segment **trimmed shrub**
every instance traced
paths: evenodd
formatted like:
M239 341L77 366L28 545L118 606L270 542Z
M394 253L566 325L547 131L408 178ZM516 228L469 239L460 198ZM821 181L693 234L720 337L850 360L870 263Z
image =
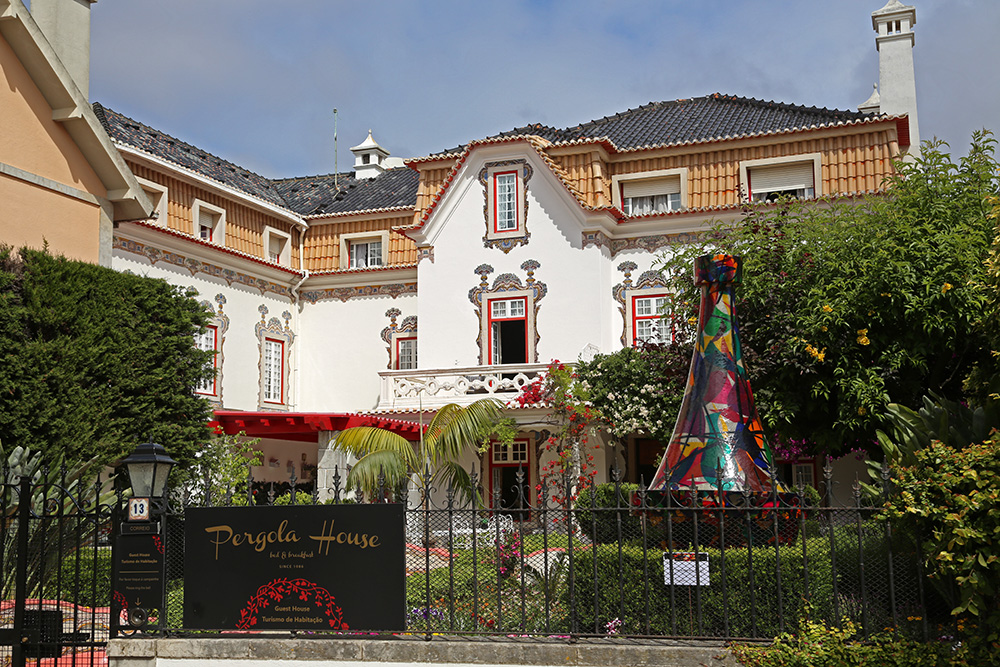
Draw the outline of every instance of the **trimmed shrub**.
M97 607L109 605L111 598L112 556L110 548L100 548L86 547L64 555L56 571L46 572L46 579L42 588L42 597L48 599L56 599L84 606Z
M784 546L738 547L727 549L724 555L717 549L705 549L709 559L709 583L701 586L667 586L664 575L664 552L656 549L643 553L642 548L628 545L600 546L575 554L574 570L576 605L580 632L603 634L609 624L617 618L619 634L772 637L797 621L806 599L812 600L813 611L824 618L831 615L832 577L829 558L817 557L808 560L808 589L801 544ZM822 551L822 545L809 545L812 552Z
M577 521L582 532L594 542L605 544L621 540L626 541L641 538L641 529L640 518L630 513L630 501L632 494L638 491L638 485L631 483L621 483L617 485L618 494L614 483L604 483L584 488L579 494L575 505Z

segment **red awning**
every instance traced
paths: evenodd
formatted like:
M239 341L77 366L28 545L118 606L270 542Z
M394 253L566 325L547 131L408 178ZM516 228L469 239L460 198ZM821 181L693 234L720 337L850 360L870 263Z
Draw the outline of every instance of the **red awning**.
M409 440L419 440L420 425L416 422L352 413L301 413L279 412L257 412L214 410L215 422L212 426L216 426L226 434L233 435L242 432L251 437L268 438L315 442L319 431L340 431L359 426L369 426L381 428L394 432Z

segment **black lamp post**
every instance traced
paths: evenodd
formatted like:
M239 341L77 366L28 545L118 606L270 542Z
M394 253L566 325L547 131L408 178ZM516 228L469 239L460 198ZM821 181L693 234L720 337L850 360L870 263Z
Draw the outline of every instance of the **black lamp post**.
M161 445L152 442L148 442L137 446L131 454L123 460L128 471L134 498L148 498L152 502L163 498L165 494L167 479L172 468L176 462L169 456Z
M114 568L115 591L121 593L121 607L127 610L128 625L137 628L146 626L150 609L159 609L157 625L162 629L165 619L165 550L167 537L164 523L167 507L165 495L168 476L175 462L158 443L149 442L139 445L121 462L127 467L133 495L128 502L127 521L122 524L116 543L116 554Z

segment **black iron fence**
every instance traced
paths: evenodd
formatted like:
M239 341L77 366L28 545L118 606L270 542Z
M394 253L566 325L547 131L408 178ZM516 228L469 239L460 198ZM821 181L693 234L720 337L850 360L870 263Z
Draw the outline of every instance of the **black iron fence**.
M491 499L463 501L452 489L434 490L428 474L417 492L380 490L369 495L339 487L339 473L327 503L411 501L405 510L406 631L433 637L434 633L555 637L606 636L677 638L767 639L797 628L804 618L848 629L863 638L891 629L910 637L928 638L949 621L947 594L932 586L922 571L918 537L905 525L894 525L881 515L881 499L868 497L856 486L852 507L835 507L804 488L792 493L709 493L657 494L618 481L593 487L574 488L567 477L557 495L576 499L569 507L553 501L544 488L529 497L520 471L514 501L504 505L499 488ZM112 618L111 584L114 540L123 498L66 481L13 480L5 470L0 523L3 592L0 610L0 663L61 655L72 664L104 664L103 646L121 620L125 633L190 634L184 623L184 513L192 505L320 503L318 492L301 493L292 478L285 494L248 483L221 495L190 487L174 494L165 521L165 604L151 611L147 626L131 629L124 618ZM351 626L352 633L378 630Z
M947 624L950 607L922 573L917 536L904 526L893 526L880 512L882 501L855 485L853 506L831 507L831 479L827 471L825 499L808 488L789 493L653 493L620 481L576 489L567 477L555 496L575 499L570 507L554 502L545 488L529 496L521 470L507 505L498 487L492 498L463 500L454 489L433 489L431 475L425 475L416 491L380 489L368 495L341 487L339 473L326 503L409 501L405 514L407 631L421 633L563 636L617 636L672 638L766 639L797 628L803 618L845 628L866 639L889 628L915 638L928 638L939 624ZM185 500L179 500L168 555L168 632L183 632L182 548L177 547ZM278 491L257 485L230 491L212 503L319 503L318 492L298 493L294 479Z
M30 662L59 658L59 665L83 665L106 664L104 649L109 636L112 530L115 495L102 492L102 486L82 484L68 476L65 470L35 469L30 476L21 476L4 467L0 475L0 659L0 665L20 666Z

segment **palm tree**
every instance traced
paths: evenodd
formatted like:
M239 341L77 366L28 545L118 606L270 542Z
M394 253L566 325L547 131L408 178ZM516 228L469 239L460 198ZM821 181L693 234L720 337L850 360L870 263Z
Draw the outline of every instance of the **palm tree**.
M384 475L384 489L398 489L411 477L415 478L425 494L430 491L425 486L423 470L431 472L430 485L438 487L451 487L465 500L474 498L479 503L479 491L473 487L470 475L458 462L463 453L476 446L503 417L503 404L496 399L488 398L479 400L465 407L454 404L448 404L439 409L423 432L419 443L414 443L393 432L378 427L355 427L344 431L335 439L334 446L355 456L358 460L348 473L347 488L359 487L368 495L373 495L380 487L379 475Z

